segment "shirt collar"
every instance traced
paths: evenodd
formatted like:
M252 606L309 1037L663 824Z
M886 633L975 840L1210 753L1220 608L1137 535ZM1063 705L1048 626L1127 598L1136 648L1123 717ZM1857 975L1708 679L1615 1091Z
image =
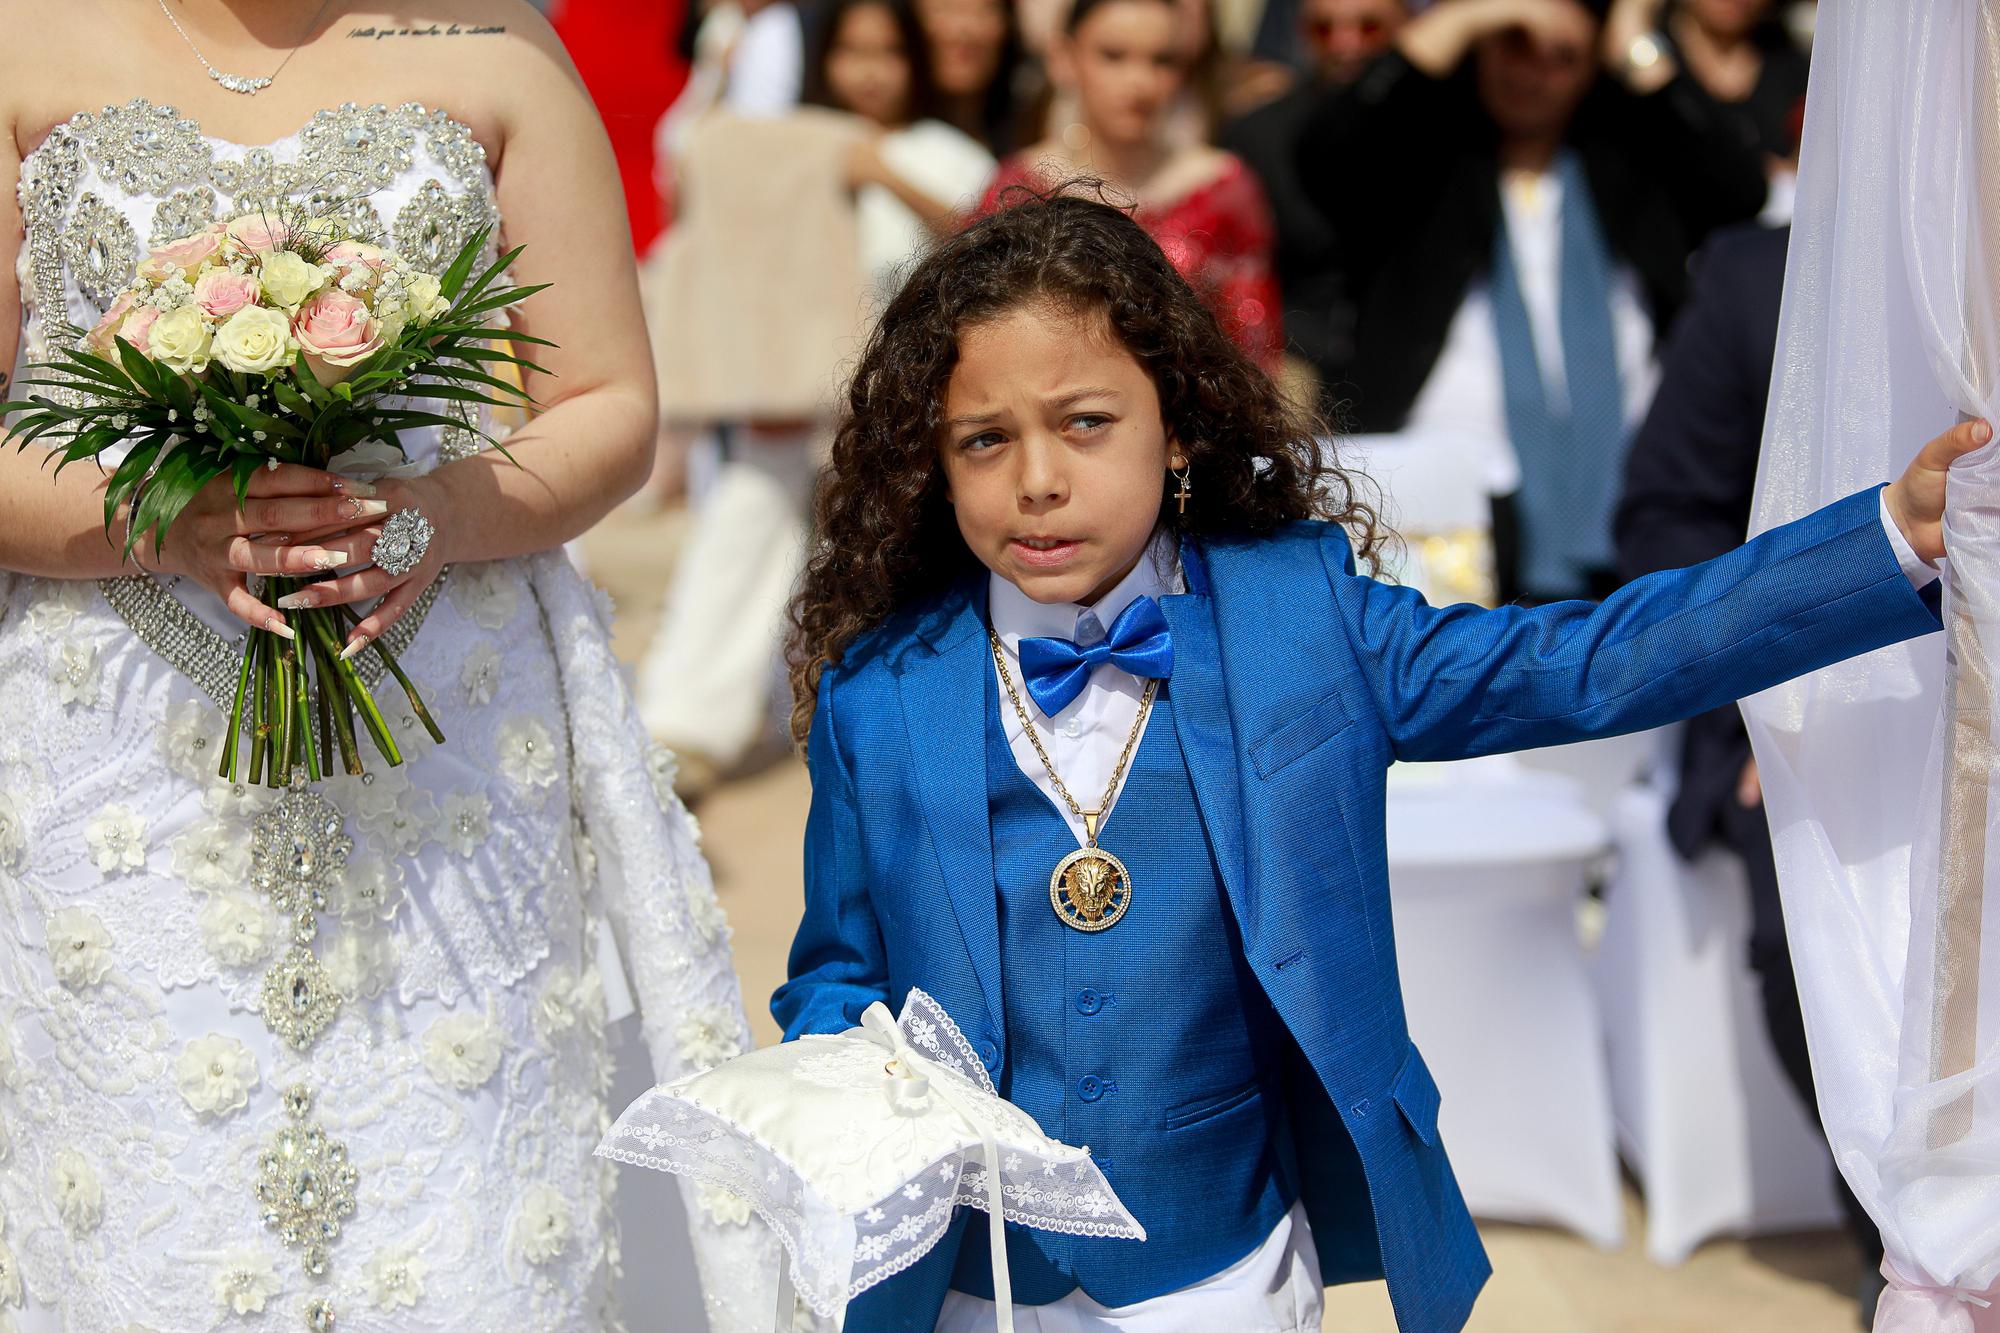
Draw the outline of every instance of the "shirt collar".
M1011 641L1035 637L1075 638L1078 617L1086 610L1094 613L1107 634L1116 617L1142 596L1157 598L1184 592L1184 582L1171 533L1159 531L1132 570L1102 598L1090 605L1070 602L1048 604L1037 602L999 574L989 574L988 604L992 627L1002 638Z

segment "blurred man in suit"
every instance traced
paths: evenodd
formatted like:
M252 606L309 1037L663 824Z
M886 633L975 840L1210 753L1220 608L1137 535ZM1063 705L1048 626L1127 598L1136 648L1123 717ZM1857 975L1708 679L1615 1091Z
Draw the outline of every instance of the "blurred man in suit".
M1630 449L1616 527L1620 572L1627 579L1708 559L1742 545L1748 529L1780 311L1789 229L1749 226L1719 231L1697 259L1692 295L1669 340L1655 400ZM1749 961L1759 980L1767 1029L1785 1071L1817 1123L1814 1085L1755 760L1740 712L1734 704L1689 720L1685 730L1680 786L1668 816L1668 833L1679 854L1691 860L1715 844L1741 857L1749 884L1751 915ZM1859 1298L1865 1328L1882 1285L1880 1233L1838 1175L1835 1187L1866 1266Z

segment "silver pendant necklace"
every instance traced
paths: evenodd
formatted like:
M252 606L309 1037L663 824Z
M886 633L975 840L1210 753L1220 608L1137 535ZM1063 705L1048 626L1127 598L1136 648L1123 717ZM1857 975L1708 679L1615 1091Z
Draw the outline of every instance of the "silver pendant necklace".
M224 89L235 93L252 96L271 85L314 30L331 0L323 0L298 42L287 53L277 68L269 76L257 77L229 74L218 69L210 63L175 17L165 0L156 0L163 13L190 50L203 65L211 78Z

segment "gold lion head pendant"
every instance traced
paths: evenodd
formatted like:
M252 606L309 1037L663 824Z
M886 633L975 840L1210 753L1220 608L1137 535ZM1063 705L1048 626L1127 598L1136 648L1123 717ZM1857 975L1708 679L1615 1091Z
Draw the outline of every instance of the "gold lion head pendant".
M1109 928L1122 918L1130 904L1131 886L1126 868L1118 858L1099 848L1085 847L1067 856L1058 866L1051 880L1050 895L1054 911L1066 925L1085 932L1098 932Z

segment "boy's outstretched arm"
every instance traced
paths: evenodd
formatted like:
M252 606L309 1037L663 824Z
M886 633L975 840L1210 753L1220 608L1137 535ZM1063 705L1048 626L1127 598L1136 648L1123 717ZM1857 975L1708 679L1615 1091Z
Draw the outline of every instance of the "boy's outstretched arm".
M1882 521L1885 511L1920 558L1932 562L1943 554L1941 527L1948 467L1991 437L1987 423L1971 420L1930 441L1888 490L1873 487L1768 533L1713 561L1636 580L1599 604L1568 602L1533 608L1430 607L1417 592L1356 576L1343 541L1324 547L1335 601L1397 758L1435 760L1531 748L1651 728L1701 712L1824 666L1938 628L1934 598L1917 594L1898 562Z
M813 788L805 845L805 911L790 954L787 981L774 993L771 1009L787 1040L809 1033L839 1033L857 1025L864 1010L875 1000L887 1001L888 969L880 931L866 885L861 859L858 814L852 782L839 750L833 720L834 674L830 669L822 678L807 750Z

